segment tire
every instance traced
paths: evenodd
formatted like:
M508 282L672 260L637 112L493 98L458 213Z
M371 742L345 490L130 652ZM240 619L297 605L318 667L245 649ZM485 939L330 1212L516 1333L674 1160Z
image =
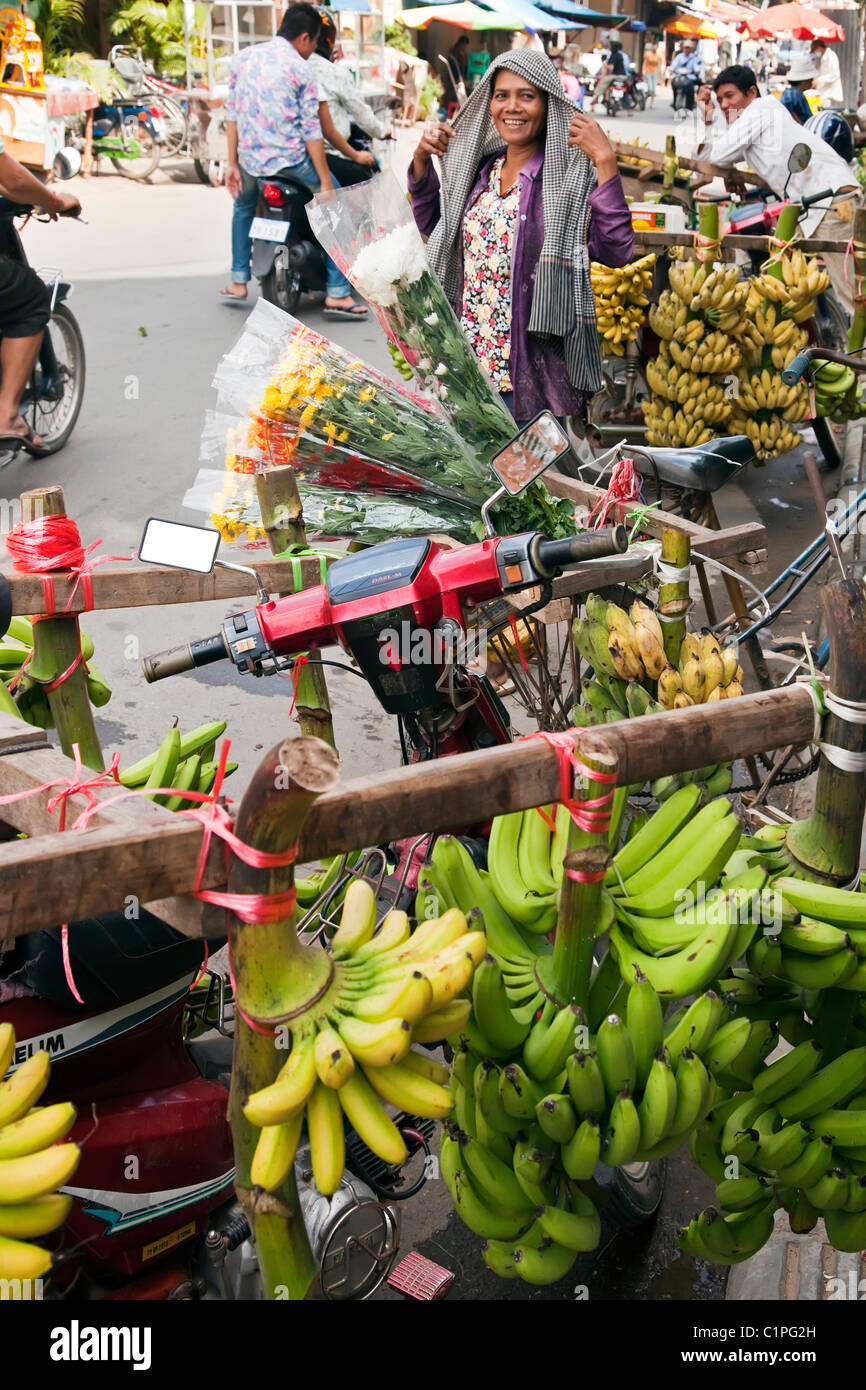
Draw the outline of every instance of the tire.
M661 1203L664 1191L666 1172L666 1161L656 1161L628 1165L614 1170L598 1168L594 1180L608 1192L608 1199L604 1211L605 1217L618 1229L633 1229L641 1226L652 1219ZM612 1174L609 1182L602 1180L608 1174Z
M641 92L636 97L637 107L642 113L646 108L646 98Z
M608 117L612 117L616 116L620 108L618 101L611 99L604 102L605 109Z
M273 268L260 279L261 292L264 299L289 314L295 315L302 293L300 272L290 266L288 252L292 243L291 237L286 245L277 247Z
M85 383L85 352L82 334L77 321L65 304L60 304L53 310L49 325L62 379L63 389L59 401L49 401L33 393L32 384L35 378L38 386L39 369L38 365L21 402L21 414L34 431L41 436L44 442L40 448L25 445L26 452L35 458L49 457L64 447L77 421L83 399Z
M813 331L818 344L832 350L847 351L848 316L833 290L827 290L822 294L824 314L820 317L816 316L812 321ZM829 471L835 471L842 466L847 424L836 425L827 417L818 417L811 422L815 437Z
M220 159L209 160L203 161L199 159L194 159L194 168L197 176L202 183L211 187L222 187L224 183L225 171L224 161Z
M130 159L111 157L111 161L118 173L127 178L137 181L145 181L159 165L161 154L161 148L143 121L131 116L123 122L123 131L120 125L113 126L108 137L121 139L125 133L127 140L131 139L137 142L141 152L139 156Z
M179 102L169 96L158 94L155 97L155 104L163 111L163 124L165 133L164 142L161 148L162 156L171 157L179 154L183 148L187 138L187 121L186 114Z

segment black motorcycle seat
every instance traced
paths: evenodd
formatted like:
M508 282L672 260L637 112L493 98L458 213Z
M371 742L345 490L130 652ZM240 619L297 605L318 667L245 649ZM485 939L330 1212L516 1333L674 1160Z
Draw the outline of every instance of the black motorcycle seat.
M127 918L122 910L69 924L69 954L73 977L86 1008L111 1008L153 992L187 973L199 970L204 958L204 941L185 937L142 907L137 917ZM67 982L63 965L60 927L54 927L22 936L3 958L2 976L17 981L52 1002L73 1008L77 1005ZM222 939L207 942L211 953L223 945Z
M690 448L659 448L643 444L633 449L634 464L641 474L675 487L714 493L754 459L754 448L749 438L744 434L716 439Z

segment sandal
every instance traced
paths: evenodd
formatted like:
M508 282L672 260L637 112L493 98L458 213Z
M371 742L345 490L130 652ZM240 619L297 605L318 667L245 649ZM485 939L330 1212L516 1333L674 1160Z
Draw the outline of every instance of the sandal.
M348 320L362 320L366 319L368 312L367 307L355 303L351 309L332 306L328 306L326 302L323 312L326 317L336 318Z
M231 292L227 287L222 287L219 292L219 302L225 304L239 305L245 308L249 304L250 298L248 293L243 296L239 296Z
M0 433L0 451L8 451L22 447L40 449L44 448L44 441L37 443L37 433L29 426L26 432L5 434Z

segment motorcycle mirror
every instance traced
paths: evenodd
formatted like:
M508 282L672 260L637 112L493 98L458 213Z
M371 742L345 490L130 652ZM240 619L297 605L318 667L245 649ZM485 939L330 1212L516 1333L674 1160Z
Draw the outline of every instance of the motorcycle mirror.
M138 551L138 559L144 563L173 567L204 574L212 572L221 539L219 532L208 528L174 522L151 517L146 523Z
M790 152L787 163L788 174L803 172L809 164L811 160L811 150L809 146L803 142L798 142L793 147Z
M570 447L568 438L553 415L547 411L542 411L527 425L498 453L491 459L491 466L505 489L511 495L517 495L542 473L562 454Z

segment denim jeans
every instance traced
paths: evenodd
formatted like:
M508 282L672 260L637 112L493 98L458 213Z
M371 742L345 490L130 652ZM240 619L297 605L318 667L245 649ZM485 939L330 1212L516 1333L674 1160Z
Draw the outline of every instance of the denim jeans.
M250 258L251 254L250 227L255 214L258 200L258 178L242 169L242 190L234 202L232 222L232 281L236 283L247 283L250 279ZM330 259L326 257L326 295L331 298L342 298L352 295L352 286ZM306 155L300 163L279 171L288 173L316 193L320 186L320 180L310 157ZM332 177L334 186L339 187L338 181Z

